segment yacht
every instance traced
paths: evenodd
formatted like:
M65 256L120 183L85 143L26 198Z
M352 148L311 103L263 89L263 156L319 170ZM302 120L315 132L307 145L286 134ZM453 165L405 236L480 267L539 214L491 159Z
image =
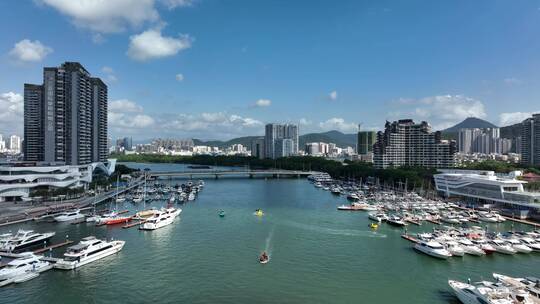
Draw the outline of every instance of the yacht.
M529 237L524 237L519 240L522 242L522 243L530 248L535 251L540 251L540 243L535 241L535 240Z
M58 222L72 221L75 220L80 219L85 217L84 215L79 212L81 211L77 209L77 210L66 212L61 213L58 215L54 217L54 220Z
M474 239L473 238L472 243L479 247L487 254L491 254L497 251L495 247L494 247L484 239Z
M175 218L182 212L182 209L172 208L166 208L168 209L163 209L157 212L140 226L139 229L144 230L154 230L168 225L173 223Z
M347 199L352 201L356 201L360 200L360 197L355 193L350 193L347 195Z
M51 268L50 262L42 261L40 260L41 256L37 256L30 252L20 254L20 257L13 260L0 270L0 280L14 279L14 278L22 276L29 272L42 272Z
M389 216L386 220L387 223L391 225L401 227L406 225L405 221L401 217L397 216L393 215L395 216Z
M194 192L190 192L192 193L189 193L187 200L188 198L188 201L193 201L195 199L195 195Z
M369 219L380 223L380 222L385 221L389 218L388 217L385 213L375 212L371 212L373 213L369 213L368 217Z
M414 246L414 250L415 249L423 253L436 258L443 259L447 259L453 255L446 249L445 249L443 245L437 242L433 241L421 241Z
M0 251L13 251L28 247L35 245L42 244L48 240L55 235L55 232L38 233L31 230L19 230L15 235L11 237L6 239L0 243Z
M470 255L479 256L486 255L486 252L469 240L467 239L460 239L458 242L463 249L465 253Z
M143 197L141 196L137 196L133 197L132 201L135 203L139 203L143 201Z
M447 241L443 243L447 246L447 250L451 253L452 256L457 256L462 257L465 255L465 251L460 245L458 242L451 240L452 241Z
M118 252L123 248L125 241L119 241L119 240L107 242L107 241L98 239L93 236L83 238L77 245L69 247L64 255L64 259L58 261L54 267L58 269L69 270L74 269L100 259Z
M493 240L489 243L495 248L497 252L504 254L510 254L508 255L514 254L517 252L514 248L502 240L496 239Z
M535 297L537 301L540 301L540 279L532 277L521 278L517 278L506 276L501 274L493 273L493 277L499 282L507 286L518 288L522 288L528 291L531 296Z
M464 283L457 281L449 280L448 283L453 290L455 294L462 303L469 304L487 304L491 303L496 304L530 303L535 303L531 301L531 296L526 291L517 289L511 289L494 285L493 283L484 281L473 284Z
M517 239L513 238L508 238L510 239L506 239L507 242L516 252L521 253L530 253L532 252L532 248L531 248L526 245L522 243Z

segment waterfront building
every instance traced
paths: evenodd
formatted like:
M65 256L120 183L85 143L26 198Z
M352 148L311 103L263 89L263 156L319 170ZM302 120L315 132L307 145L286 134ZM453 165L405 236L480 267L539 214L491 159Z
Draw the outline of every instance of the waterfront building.
M31 198L33 190L42 189L48 190L59 188L70 188L87 187L92 181L93 174L99 172L103 174L110 175L114 172L115 168L116 160L112 159L106 163L98 162L82 165L54 165L31 162L14 163L0 164L0 202L5 201L27 200Z
M12 154L17 154L21 153L21 139L19 136L15 135L11 135L10 138L9 145L9 149L10 149Z
M264 159L265 157L265 149L264 145L265 143L265 139L264 137L260 137L255 139L254 139L251 144L251 156L255 157L259 159Z
M374 157L374 167L380 169L391 167L408 166L416 166L434 168L448 168L455 166L455 154L457 149L455 141L448 141L442 140L440 131L435 132L431 132L431 126L424 121L416 125L413 120L408 119L391 122L386 121L384 133L381 131L377 133L377 139L373 147Z
M497 174L493 171L465 170L448 169L446 170L439 170L439 173L434 175L435 186L437 191L446 197L458 197L472 204L481 205L486 204L500 206L507 215L519 217L529 217L540 219L540 193L531 192L525 191L524 186L527 181L516 179L522 175L522 171L515 171L508 174Z
M291 124L272 124L274 123L265 125L265 157L274 159L287 156L298 155L299 150L298 146L299 142L299 137L298 126Z
M330 144L322 142L314 142L310 143L306 143L305 148L305 152L307 155L318 156L327 155L330 153L330 149L331 145L336 146L334 144Z
M522 164L529 165L540 165L540 113L538 114L534 114L532 117L525 120L521 123L521 134L520 147L522 158Z
M93 162L105 162L108 154L107 145L107 103L108 99L107 86L98 78L91 77L90 73L79 62L66 62L58 67L45 67L43 85L29 84L24 84L24 142L25 160L52 163L62 163L68 165L81 165Z

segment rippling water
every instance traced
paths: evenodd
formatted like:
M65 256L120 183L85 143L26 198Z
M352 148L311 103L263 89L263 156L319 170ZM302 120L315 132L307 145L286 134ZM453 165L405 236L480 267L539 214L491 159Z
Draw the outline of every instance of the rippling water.
M46 223L4 227L0 232L22 228L29 228L41 231L58 231L53 242L59 242L68 235L70 239L77 240L88 235L126 240L126 245L120 253L83 267L75 271L49 271L28 282L0 288L0 303L354 303L458 303L448 290L447 279L461 280L489 278L492 272L500 272L512 275L539 275L540 254L527 255L454 258L448 261L440 261L414 252L410 243L400 238L401 230L383 224L376 232L370 230L366 212L338 212L335 206L344 203L344 199L315 188L304 179L221 179L206 181L206 186L197 200L182 206L183 212L174 224L155 231L140 231L136 228L98 227L88 224L77 225ZM265 265L258 264L257 257L263 249L270 251L271 261ZM147 165L158 170L182 169L181 165ZM253 211L258 208L265 210L265 216L260 218L253 215ZM510 224L489 226L492 229L510 229ZM420 228L409 226L410 230L429 230L433 225L425 225ZM220 209L227 211L224 219L217 216ZM53 256L61 256L64 249L53 251ZM136 206L126 203L123 208L135 210ZM157 207L161 203L151 203Z

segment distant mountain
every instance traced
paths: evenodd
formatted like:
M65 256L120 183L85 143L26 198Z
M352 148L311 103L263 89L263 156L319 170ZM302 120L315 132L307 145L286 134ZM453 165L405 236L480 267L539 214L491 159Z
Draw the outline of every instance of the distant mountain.
M469 117L463 121L449 128L442 130L441 132L444 139L457 139L457 136L460 129L469 128L497 128L497 126L485 120L473 117Z
M345 134L341 132L333 130L335 131L331 131L320 133L311 133L299 136L299 146L302 150L306 143L313 142L318 142L335 143L338 147L345 148L348 146L355 147L356 145L356 134ZM223 148L228 147L234 144L241 144L246 147L250 147L253 140L262 136L246 136L232 139L227 141L204 141L197 139L193 139L195 145L200 145L213 146Z

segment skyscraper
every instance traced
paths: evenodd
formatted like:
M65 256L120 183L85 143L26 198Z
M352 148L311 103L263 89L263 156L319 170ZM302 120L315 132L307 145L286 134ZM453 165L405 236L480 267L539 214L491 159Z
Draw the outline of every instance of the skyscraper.
M299 139L298 126L291 124L267 124L265 127L265 157L274 159L276 158L294 155L298 155L298 147ZM290 141L282 141L285 139L290 139Z
M376 140L376 132L374 131L359 131L357 137L357 154L362 155L366 155L373 152L373 146Z
M528 165L540 165L540 112L539 114L535 114L530 118L523 121L521 125L521 163Z
M455 155L457 148L454 141L442 141L440 132L431 132L431 127L428 123L424 121L419 124L415 124L413 120L409 119L395 121L391 123L387 121L385 127L385 132L377 132L377 140L374 146L374 167L381 169L390 167L409 166L416 166L434 168L446 168L455 166Z
M79 62L66 62L58 67L44 67L44 78L43 85L25 84L24 89L24 132L25 160L61 163L72 165L87 164L93 162L105 162L108 154L107 147L107 86L98 78L93 78L90 74Z
M261 159L264 159L265 157L265 151L264 144L265 146L265 141L264 137L260 137L253 140L251 144L251 156Z
M459 152L469 154L476 153L489 154L496 153L501 154L503 153L501 147L502 144L506 145L508 140L500 138L500 128L466 128L464 129L460 129L458 135L458 148Z
M21 152L21 139L19 136L15 135L12 135L11 134L9 144L10 142L10 147L11 153L13 153L17 154Z

